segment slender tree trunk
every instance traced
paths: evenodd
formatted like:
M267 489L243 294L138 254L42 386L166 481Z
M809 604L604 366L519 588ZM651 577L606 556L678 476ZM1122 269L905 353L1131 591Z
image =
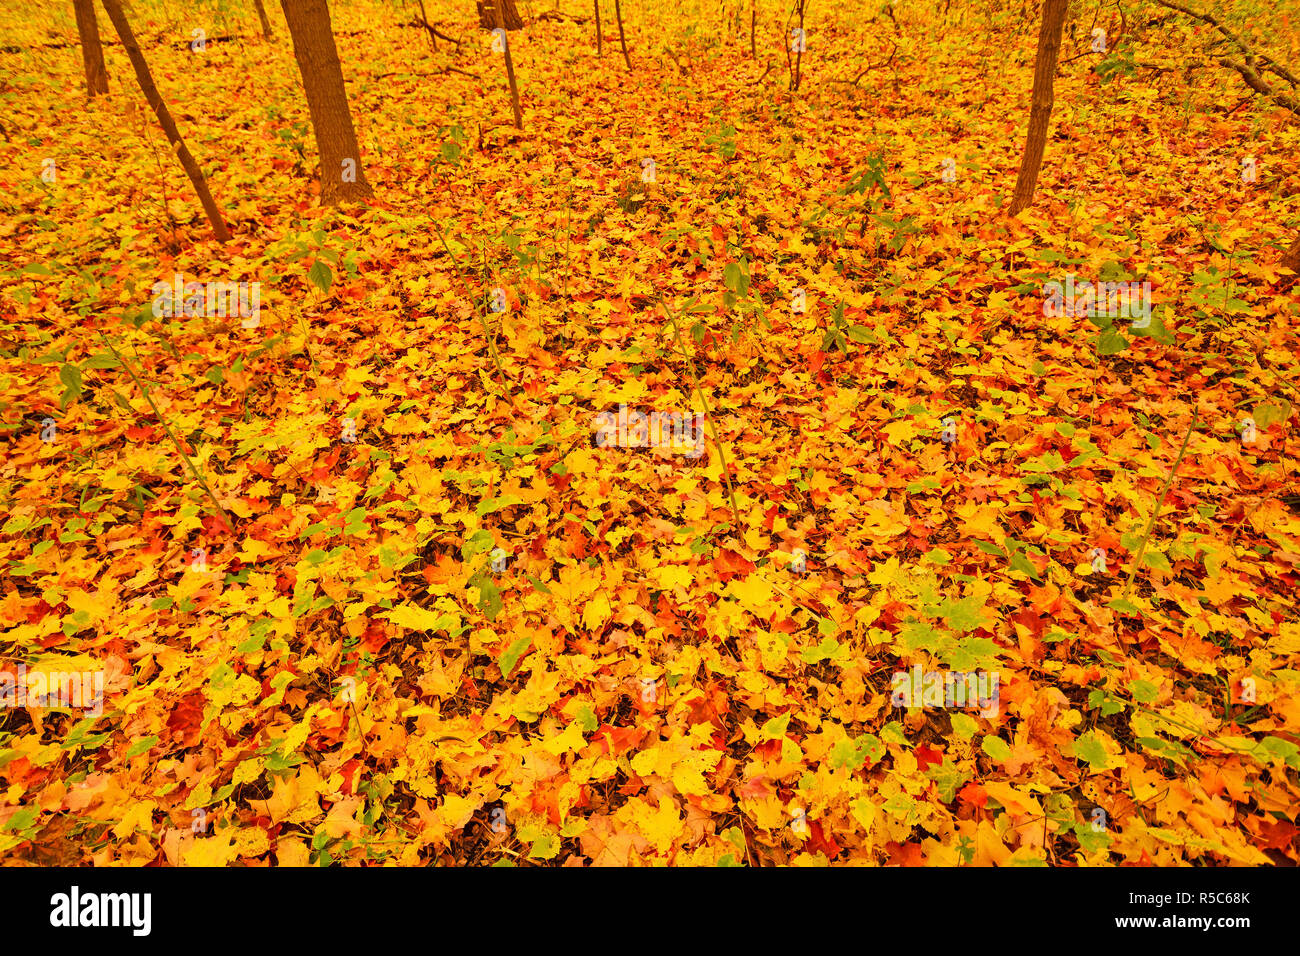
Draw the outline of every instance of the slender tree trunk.
M1280 263L1280 267L1290 269L1300 277L1300 237L1296 240L1284 255ZM1294 276L1291 281L1296 281Z
M130 25L118 0L102 0L103 6L130 59L143 94L156 115L169 143L177 155L198 196L213 230L214 237L222 243L231 238L220 212L210 192L202 172L182 139L174 121L156 86Z
M756 59L756 43L755 39L756 25L756 6L757 0L752 0L751 13L751 59Z
M600 10L600 0L594 0L594 9L596 26L597 40L597 51L598 57L603 56L603 43L602 28Z
M514 69L512 55L509 42L505 32L504 17L502 10L502 0L491 0L498 29L502 30L503 50L516 128L522 131L524 128L520 101Z
M794 82L793 87L794 91L798 91L801 83L801 66L802 54L806 46L806 33L804 27L804 21L806 0L797 0L798 6L799 28L799 43L795 58Z
M621 14L621 7L620 0L615 0L615 9L621 47L624 60L629 72L632 70L625 37L624 25Z
M94 7L94 0L74 0L74 9L82 53L85 76L88 92L91 97L108 92L107 75Z
M1031 106L1026 144L1009 213L1014 216L1031 204L1042 162L1054 99L1054 78L1058 61L1061 39L1069 0L1043 0L1042 18L1035 65Z
M266 11L263 0L254 0L255 9L261 24L262 29L265 39L272 39L272 31Z
M503 4L502 17L503 22L498 23L494 0L476 0L476 6L480 21L480 26L484 29L490 30L500 26L507 30L523 29L523 22L517 9L514 0L497 0Z
M281 0L281 7L286 19L308 104L320 159L321 177L321 203L331 205L344 201L359 201L374 195L361 164L360 152L350 110L326 0Z

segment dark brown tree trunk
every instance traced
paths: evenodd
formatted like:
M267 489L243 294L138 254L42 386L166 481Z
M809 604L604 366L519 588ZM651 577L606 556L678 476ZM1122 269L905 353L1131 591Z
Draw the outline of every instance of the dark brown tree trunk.
M491 30L501 26L508 30L515 30L522 29L524 23L517 10L514 0L499 0L502 6L502 15L503 23L498 24L493 0L476 0L477 11L480 19L480 24L483 29Z
M751 10L751 58L756 60L756 43L755 39L756 25L756 6L757 0L753 0Z
M502 37L503 50L516 128L523 130L523 121L519 96L509 41L504 32L505 31L501 0L491 0L493 7L497 30L503 30Z
M264 0L254 0L255 9L261 24L262 29L265 39L272 39L272 31L263 1Z
M87 89L91 97L108 92L107 76L94 6L94 0L74 0L74 9L82 53Z
M626 66L630 73L632 69L625 37L624 25L621 15L621 9L620 0L615 0L615 9L621 47Z
M806 0L796 0L796 8L799 22L798 33L798 41L795 53L790 90L798 91L801 81L801 65L802 57L806 44L806 33L804 27Z
M1029 206L1033 198L1042 162L1054 99L1054 78L1058 61L1061 39L1069 0L1044 0L1038 47L1036 57L1027 140L1009 213L1014 216Z
M597 40L597 49L598 57L603 56L603 39L599 0L594 0L594 9L596 26Z
M1290 269L1300 277L1300 237L1290 247L1283 257L1280 263L1280 267Z
M360 201L373 195L373 191L364 174L326 0L281 0L281 7L286 19L308 104L320 157L321 177L321 202L330 205L343 201Z
M156 115L169 143L177 155L199 198L218 242L226 242L231 238L220 212L208 188L205 178L181 137L174 121L155 84L129 23L118 0L102 0L104 8L117 33L130 60L143 94Z

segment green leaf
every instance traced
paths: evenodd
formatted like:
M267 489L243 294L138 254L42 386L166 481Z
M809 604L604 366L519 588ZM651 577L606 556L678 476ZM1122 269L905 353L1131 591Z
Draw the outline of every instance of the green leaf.
M1104 769L1109 759L1100 739L1095 732L1090 731L1082 734L1075 740L1073 748L1075 756L1080 759L1087 761L1091 768L1095 770Z
M879 762L885 754L885 746L879 738L871 734L866 734L856 740L846 738L839 741L831 750L830 761L833 769L848 768L852 770L860 769L868 760L873 764Z
M1099 354L1104 356L1116 354L1123 351L1129 347L1130 342L1122 335L1112 327L1106 329L1099 335L1097 346Z
M1028 559L1023 552L1017 551L1012 554L1009 565L1012 570L1020 571L1028 575L1035 580L1040 580L1039 572Z
M533 586L537 590L548 595L552 593L550 589L539 579L525 572L525 577Z
M584 733L594 733L598 728L599 722L594 712L589 704L583 703L577 709L575 716L575 721Z
M496 545L493 536L488 530L480 529L473 532L461 547L462 558L467 561L476 554L491 550Z
M740 267L737 263L733 262L725 264L723 273L724 285L733 292L740 292L741 279L742 275Z
M956 641L938 652L945 666L957 671L967 672L982 668L995 666L999 648L994 640L987 638L964 638Z
M1151 567L1168 573L1172 573L1172 569L1167 558L1162 552L1156 551L1148 551L1143 554L1143 559L1146 564Z
M93 369L109 369L118 367L120 363L117 358L110 353L105 352L92 356L85 361L85 367Z
M1254 408L1252 417L1259 429L1266 429L1275 423L1284 421L1290 416L1290 404L1284 400L1277 400L1273 402L1257 404Z
M1008 745L999 737L987 735L981 740L981 750L999 763L1004 763L1011 758L1011 751Z
M323 292L328 293L333 281L333 275L328 265L319 259L317 259L308 272L308 279Z
M978 731L978 722L966 714L959 712L953 712L951 716L951 722L952 728L957 737L963 739L971 739Z
M503 677L509 677L523 652L531 645L532 639L529 635L516 639L499 658L499 664ZM595 731L594 726L589 729Z
M66 407L68 402L77 398L83 389L81 372L77 366L70 364L64 364L59 370L59 379L65 386L65 391L60 400L60 408Z
M135 742L128 750L125 755L128 758L140 755L152 749L160 741L157 736L151 735Z
M770 719L761 727L760 740L771 740L784 738L787 732L791 714L787 713Z
M1157 699L1158 693L1158 686L1148 681L1140 680L1134 680L1127 685L1135 701L1142 704L1151 704Z
M954 630L961 632L969 631L980 627L984 620L979 613L985 606L985 598L978 595L972 595L961 599L944 601L938 608L938 616L944 620Z
M1130 601L1124 598L1116 598L1106 604L1107 608L1129 614L1140 616L1142 613L1141 609Z
M534 842L528 855L530 859L552 859L557 856L560 848L560 842L555 834L544 833Z
M481 577L472 582L480 591L479 608L490 621L494 621L504 608L499 589L496 585L485 577Z
M10 816L8 820L0 825L0 832L23 832L35 822L39 813L39 808L35 806L26 806L20 808Z
M479 517L516 505L524 503L522 499L514 495L506 495L501 497L489 500L481 501L476 508L476 512Z

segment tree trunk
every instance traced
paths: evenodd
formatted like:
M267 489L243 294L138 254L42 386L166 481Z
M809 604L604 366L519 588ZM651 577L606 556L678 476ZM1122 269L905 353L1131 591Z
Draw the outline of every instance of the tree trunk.
M280 0L289 30L307 101L320 157L321 179L321 202L330 205L343 201L359 201L374 195L361 166L359 146L353 124L326 0Z
M503 51L516 128L523 130L523 121L510 44L506 36L503 17L502 6L500 0L493 1L494 17L497 25L496 29L502 30Z
M1300 238L1297 238L1285 254L1279 264L1280 267L1290 269L1300 277Z
M625 63L629 72L632 70L625 37L624 26L621 14L621 7L620 0L615 0L615 5L616 17L619 33L620 42Z
M94 7L94 0L74 0L74 9L82 53L87 89L91 97L108 92L107 75Z
M147 101L156 114L169 143L177 155L198 196L213 230L214 237L220 242L226 242L231 238L220 212L208 188L205 178L181 137L173 119L157 88L129 23L118 0L102 0L103 6L119 37L133 66L140 87Z
M790 87L791 91L798 91L801 81L801 65L802 55L806 46L806 33L804 27L804 20L806 4L805 0L796 0L796 7L799 23L796 47Z
M493 0L476 0L476 5L482 29L491 30L500 26L507 30L523 29L523 22L517 10L514 0L496 0L503 6L502 13L503 23L498 23Z
M1044 0L1038 47L1035 62L1031 107L1026 145L1009 213L1014 216L1029 206L1033 198L1042 161L1054 98L1054 78L1058 61L1061 39L1069 0Z
M596 25L597 43L597 51L598 57L603 56L603 42L602 29L599 0L594 0L594 9Z
M262 29L265 39L272 39L272 31L266 11L263 0L254 0L255 9L261 24Z

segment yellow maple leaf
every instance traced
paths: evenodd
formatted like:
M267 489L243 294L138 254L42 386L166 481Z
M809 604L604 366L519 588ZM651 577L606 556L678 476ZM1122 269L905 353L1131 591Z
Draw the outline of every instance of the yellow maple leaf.
M582 615L582 623L588 630L599 631L610 619L612 615L612 609L608 597L602 592L588 601Z

